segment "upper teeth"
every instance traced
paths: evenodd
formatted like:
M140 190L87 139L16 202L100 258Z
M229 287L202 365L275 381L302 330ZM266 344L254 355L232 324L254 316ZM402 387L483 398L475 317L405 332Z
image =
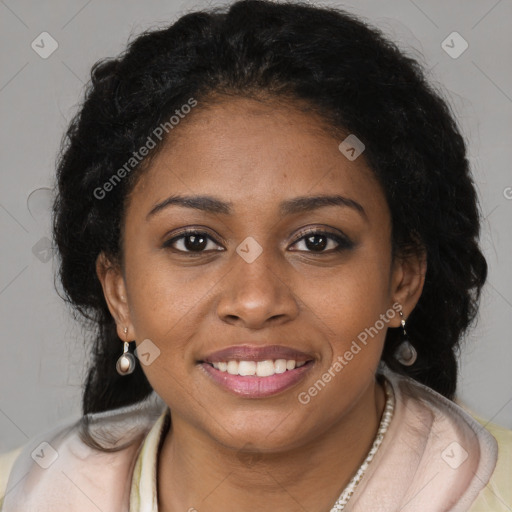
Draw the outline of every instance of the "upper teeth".
M276 360L254 361L237 361L233 360L226 362L212 362L213 367L220 371L228 373L232 375L251 376L255 375L261 377L271 376L277 374L283 373L288 370L291 370L303 366L307 361L300 361L281 359Z

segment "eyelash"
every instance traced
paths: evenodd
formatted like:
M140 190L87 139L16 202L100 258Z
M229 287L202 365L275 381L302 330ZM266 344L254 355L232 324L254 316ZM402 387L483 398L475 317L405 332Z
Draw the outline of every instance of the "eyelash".
M308 252L312 254L329 254L342 252L343 250L350 249L354 246L354 243L346 237L341 236L325 230L317 229L311 229L302 231L301 231L298 236L292 244L293 245L306 238L309 236L318 235L324 236L336 242L339 245L334 249L326 251L298 251L301 252ZM174 250L177 252L192 255L200 255L206 252L205 250L199 251L194 251L174 249L172 246L173 243L188 236L203 236L217 244L217 242L205 232L193 229L189 229L183 231L178 235L167 241L163 245L164 248L169 248Z

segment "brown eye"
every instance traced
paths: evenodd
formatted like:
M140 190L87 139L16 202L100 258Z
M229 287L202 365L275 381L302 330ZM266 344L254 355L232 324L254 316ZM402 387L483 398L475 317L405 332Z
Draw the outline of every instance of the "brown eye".
M304 237L306 247L311 250L323 250L328 244L329 239L326 235L322 234L315 234Z
M301 232L302 237L292 244L295 245L303 241L306 249L297 249L300 250L306 250L306 252L327 253L336 252L351 248L355 245L349 239L330 232L319 230Z
M204 232L196 231L186 231L177 236L172 238L164 243L164 247L170 247L179 252L183 252L198 253L205 252L205 250L208 246L208 242L216 243L211 237Z

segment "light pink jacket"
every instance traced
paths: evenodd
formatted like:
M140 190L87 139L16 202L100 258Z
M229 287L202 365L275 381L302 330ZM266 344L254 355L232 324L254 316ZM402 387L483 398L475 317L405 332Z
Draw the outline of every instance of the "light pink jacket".
M427 387L385 369L384 373L392 384L396 400L394 416L382 444L345 509L348 512L469 512L480 492L488 483L497 463L497 443L493 436L461 408ZM10 474L2 512L85 512L100 510L104 512L128 512L131 483L135 462L146 435L165 409L165 404L154 396L141 406L133 406L93 415L93 435L105 446L125 447L113 453L104 453L85 444L78 434L78 422L58 427L32 440L17 458Z

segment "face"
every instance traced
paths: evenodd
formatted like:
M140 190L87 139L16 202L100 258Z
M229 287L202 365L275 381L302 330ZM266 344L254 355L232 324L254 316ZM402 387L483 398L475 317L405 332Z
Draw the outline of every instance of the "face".
M372 387L387 328L400 326L397 302L408 316L421 292L422 281L411 262L391 261L391 219L385 196L362 155L351 162L338 148L341 141L323 130L321 122L311 114L239 97L201 110L201 104L179 128L179 136L166 145L134 187L124 218L124 268L108 270L99 258L98 271L111 312L118 322L118 334L124 341L123 327L128 326L128 338L149 354L143 369L151 385L170 407L174 428L184 427L200 432L224 446L238 448L250 442L264 452L299 447L348 419ZM188 196L188 204L176 198Z

